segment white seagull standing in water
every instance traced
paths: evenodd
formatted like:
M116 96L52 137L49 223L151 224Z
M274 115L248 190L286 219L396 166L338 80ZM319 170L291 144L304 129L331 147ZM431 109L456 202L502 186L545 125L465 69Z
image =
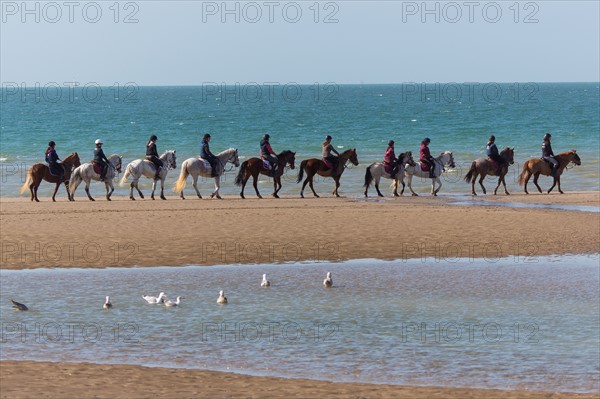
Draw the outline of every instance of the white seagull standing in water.
M331 288L333 284L332 278L331 276L331 272L328 272L326 278L323 282L324 287L329 288Z
M110 296L106 296L105 302L103 306L104 309L108 309L112 308L113 305L112 304L110 301Z
M184 297L178 296L176 299L176 301L166 300L164 303L166 307L175 307L179 305L180 304L180 300Z
M228 303L227 299L224 295L224 291L222 289L219 294L219 298L217 299L217 303L220 304L226 304Z
M271 284L269 280L267 280L266 275L267 274L263 274L263 278L261 283L261 287L270 287Z
M13 303L13 308L20 311L25 311L29 310L27 306L26 305L15 301L11 299L12 305Z
M166 297L164 292L161 292L158 297L150 296L142 296L144 300L145 300L150 304L157 304L162 303L164 302L164 298Z

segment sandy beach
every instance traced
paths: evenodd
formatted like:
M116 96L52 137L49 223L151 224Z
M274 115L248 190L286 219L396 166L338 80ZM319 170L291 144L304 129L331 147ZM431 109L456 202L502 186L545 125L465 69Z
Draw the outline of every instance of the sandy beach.
M85 200L33 203L23 198L3 198L0 202L2 269L24 269L46 267L111 267L201 265L306 261L331 261L366 258L394 259L409 258L438 259L465 257L495 259L508 256L523 257L556 254L600 252L600 214L580 211L506 206L507 202L598 207L600 192L575 192L562 195L527 195L464 197L410 197L362 200L354 198L300 198L266 199L182 200L172 197L165 201L134 201L119 196L110 202L99 199L96 203ZM417 387L324 382L308 380L261 377L197 370L150 369L137 366L2 361L0 365L1 398L53 397L120 397L127 391L127 397L268 398L294 397L305 398L593 398L598 394L577 395L570 393ZM452 205L465 200L493 202L490 206Z

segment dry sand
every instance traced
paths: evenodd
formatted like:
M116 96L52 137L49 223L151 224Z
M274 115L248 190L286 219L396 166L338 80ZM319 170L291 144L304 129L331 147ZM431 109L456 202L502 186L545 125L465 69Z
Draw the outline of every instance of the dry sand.
M348 198L300 199L296 198L270 199L180 200L173 197L166 201L131 201L119 196L109 203L100 199L93 203L86 200L33 203L22 198L0 199L1 268L6 269L49 267L108 267L279 262L301 260L338 260L364 258L428 258L484 257L491 259L512 255L522 257L539 255L600 252L600 213L541 209L509 208L502 206L505 201L593 206L600 206L600 192L579 192L560 195L479 196L474 201L497 201L499 206L456 206L448 203L468 197L408 197L367 201ZM136 366L21 362L5 361L0 363L0 394L2 398L61 397L116 397L283 398L570 398L599 396L540 392L411 387L323 382L307 380L258 377L196 370L150 369Z

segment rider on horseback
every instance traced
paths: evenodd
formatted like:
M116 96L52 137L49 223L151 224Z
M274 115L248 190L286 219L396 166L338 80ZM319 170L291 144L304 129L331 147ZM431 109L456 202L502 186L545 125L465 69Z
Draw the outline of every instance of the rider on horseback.
M390 171L390 179L394 179L396 174L398 170L398 160L395 155L394 146L394 141L390 140L388 143L388 147L384 155L384 159L383 164L389 167Z
M211 166L211 177L217 177L217 164L218 160L216 156L210 151L209 146L209 142L212 136L208 133L204 135L201 145L202 145L200 153L200 157L209 162Z
M322 157L324 161L328 161L332 165L331 176L337 175L337 169L339 162L339 158L338 160L339 152L331 145L332 137L329 135L327 135L324 142L322 144ZM333 151L337 156L331 154Z
M499 155L499 152L495 143L495 136L491 135L488 142L486 146L486 153L489 159L497 163L497 169L496 171L499 176L501 170L505 163L504 159Z
M559 162L556 159L553 152L550 141L551 139L551 133L546 133L543 138L542 149L542 159L550 164L551 168L551 176L556 177L557 170L559 166Z
M430 153L428 146L431 141L429 138L425 138L421 143L420 150L420 161L428 166L430 179L434 177L435 162Z
M149 140L146 146L146 159L153 163L156 169L156 173L154 179L159 181L160 177L160 169L163 165L163 163L159 158L156 145L157 137L156 135L152 135Z
M102 149L102 145L103 143L101 139L97 139L95 142L94 157L93 161L101 166L100 180L104 182L106 175L109 163L109 161L105 155Z
M260 155L261 159L266 160L270 163L271 170L274 177L276 170L278 164L278 160L276 154L271 147L269 142L270 138L270 134L265 134L260 142Z
M63 182L65 172L64 168L59 158L55 149L55 141L50 141L46 150L45 155L45 159L49 166L50 171L55 174L59 175L59 181Z

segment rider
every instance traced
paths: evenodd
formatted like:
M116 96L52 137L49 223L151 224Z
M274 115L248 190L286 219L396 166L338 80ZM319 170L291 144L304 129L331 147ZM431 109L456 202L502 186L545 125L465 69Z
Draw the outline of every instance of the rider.
M494 160L497 164L497 174L500 174L500 172L505 163L504 160L499 154L497 147L495 143L495 136L491 135L486 146L486 153L489 159Z
M424 163L428 165L430 178L434 178L435 161L431 156L428 146L431 141L429 138L425 138L421 143L420 150L420 162Z
M551 175L556 178L556 173L559 166L559 162L556 159L553 152L550 141L551 141L551 133L546 133L543 138L542 149L542 159L545 161L550 163L551 167Z
M100 138L95 141L96 148L94 150L94 161L101 166L100 180L104 182L106 175L109 163L109 161L106 157L102 149L103 142Z
M207 133L203 137L201 145L200 157L209 162L211 166L211 177L217 176L217 162L218 160L215 155L211 152L209 148L209 144L211 137L211 135Z
M269 142L270 138L270 134L265 134L260 142L260 153L261 159L266 160L270 163L273 174L275 173L278 161L276 154L271 147Z
M332 137L328 134L322 144L322 156L323 160L331 163L332 167L331 172L332 177L337 174L337 169L339 162L339 152L331 145ZM332 156L332 152L336 154L337 156L333 155Z
M398 166L398 161L395 154L394 147L394 141L389 139L388 143L388 147L386 151L385 151L383 164L389 167L390 171L390 179L394 179L397 172Z
M48 164L51 171L59 176L59 180L63 182L65 172L64 167L60 161L60 160L55 149L55 145L56 145L54 141L50 141L48 144L48 147L45 152L45 159Z
M156 135L152 135L149 140L146 146L146 159L153 163L156 169L155 180L160 179L160 169L163 165L163 163L159 158L156 145L157 137Z

